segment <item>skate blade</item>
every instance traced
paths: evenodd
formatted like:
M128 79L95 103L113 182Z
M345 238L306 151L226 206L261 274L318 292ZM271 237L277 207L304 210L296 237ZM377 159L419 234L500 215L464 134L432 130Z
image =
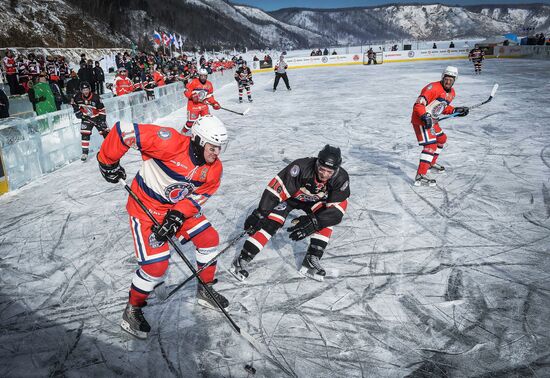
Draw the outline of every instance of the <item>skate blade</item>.
M238 272L232 267L228 269L229 273L239 281L241 282L245 282L247 277L243 276L240 272Z
M122 321L120 325L122 329L131 335L137 338L142 339L147 339L148 333L146 332L141 331L132 329L130 325L127 321L123 320Z
M324 281L324 276L322 276L310 273L309 269L302 267L299 271L300 274L305 277L313 279L320 282Z
M435 187L436 185L436 183L432 183L428 184L422 183L418 181L415 181L414 184L414 186L421 187L419 186L428 187Z
M221 312L220 308L217 306L212 304L208 301L204 299L200 298L197 299L197 304L205 308Z

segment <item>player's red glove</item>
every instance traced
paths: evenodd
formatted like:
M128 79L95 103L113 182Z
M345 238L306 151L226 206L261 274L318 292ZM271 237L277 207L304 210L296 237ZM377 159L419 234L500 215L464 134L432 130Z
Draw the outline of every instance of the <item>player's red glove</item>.
M218 102L216 102L212 103L212 105L213 109L218 110L222 107L221 106Z

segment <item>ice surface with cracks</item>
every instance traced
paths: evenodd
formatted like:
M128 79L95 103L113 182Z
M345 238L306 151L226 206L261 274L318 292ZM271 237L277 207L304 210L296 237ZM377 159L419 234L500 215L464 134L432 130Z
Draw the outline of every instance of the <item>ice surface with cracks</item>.
M438 80L447 61L436 62L289 70L292 93L282 86L273 94L271 74L256 75L251 112L243 117L220 111L215 113L228 125L231 141L223 156L224 174L220 190L203 208L224 241L238 233L269 179L293 159L316 154L327 142L340 147L351 179L351 197L346 218L336 229L321 263L333 274L321 283L301 277L297 272L307 246L306 242L291 243L282 229L253 262L248 283L237 283L226 270L242 242L220 259L217 289L230 299L229 311L235 321L261 344L261 352L254 350L233 331L220 314L196 306L194 282L163 303L152 297L144 312L154 330L144 342L120 332L119 325L135 264L123 189L102 181L95 160L70 165L0 199L0 252L1 274L0 321L0 376L204 376L247 377L244 364L253 364L259 377L293 375L301 377L352 377L549 375L550 263L548 257L550 241L550 85L547 80L550 62L525 60L487 60L482 76L474 76L471 63L455 60L460 70L455 105L470 105L484 100L495 82L501 84L495 100L467 116L441 123L449 139L439 161L448 168L434 189L411 187L420 152L409 122L412 105L424 84ZM224 106L244 110L247 105L238 105L236 84L217 89L217 97ZM167 281L171 286L190 273L174 253ZM179 129L186 119L184 108L156 122ZM131 177L139 168L139 156L131 151L121 162ZM191 260L194 254L189 244L183 248Z

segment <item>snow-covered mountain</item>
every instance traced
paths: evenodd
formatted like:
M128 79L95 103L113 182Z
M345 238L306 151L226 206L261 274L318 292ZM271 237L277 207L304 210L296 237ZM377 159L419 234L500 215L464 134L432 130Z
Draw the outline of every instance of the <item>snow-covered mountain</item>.
M320 10L289 8L267 13L258 8L233 4L224 0L95 0L1 0L0 5L0 47L12 46L89 47L129 47L131 42L137 43L140 48L152 46L152 30L175 32L185 37L187 47L192 46L211 49L231 48L303 48L342 44L361 44L369 41L412 38L419 39L441 39L490 36L519 31L524 27L534 27L537 31L550 31L550 6L541 4L505 6L481 6L461 7L436 4L428 5L392 5L373 7Z
M485 5L466 7L433 4L429 5L391 5L375 7L311 10L313 9L290 8L269 12L276 19L337 40L339 44L357 44L368 41L392 38L440 39L477 37L498 35L511 32L518 32L525 27L533 27L538 31L548 32L550 28L550 6L541 4L504 6L498 5Z

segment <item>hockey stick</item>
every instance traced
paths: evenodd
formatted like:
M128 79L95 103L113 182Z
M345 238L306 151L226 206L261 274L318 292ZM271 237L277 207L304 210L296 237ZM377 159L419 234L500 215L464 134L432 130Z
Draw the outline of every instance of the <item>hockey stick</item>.
M203 271L217 261L217 259L231 247L240 240L248 232L244 231L228 242L228 245L219 252L205 265L186 279L176 287L169 292L166 297L161 300L166 300L187 283L197 276Z
M473 109L480 107L485 104L486 104L491 101L494 97L499 86L498 84L494 84L492 90L488 99L480 103L473 105L469 107L470 110ZM447 119L456 117L460 115L460 113L454 113L438 119L438 122Z
M248 108L243 112L238 112L224 107L220 107L220 109L236 114L243 116L247 114L249 112L250 108Z
M197 274L196 270L186 257L172 238L168 238L168 242L170 245L179 255L198 281L201 286L206 290L208 294L227 319L236 332L237 332L243 336L248 340L248 338L253 338L249 335L244 335L244 333L222 306L213 294L211 289ZM143 203L126 183L122 178L119 182L136 202L154 224L155 226L160 227L160 223L155 218Z
M240 335L255 349L268 360L288 375L291 376L296 376L293 372L281 365L281 363L267 354L262 352L258 342L249 334L240 328L222 306L214 296L210 288L202 280L197 274L198 273L171 237L168 241L192 272L194 276L205 289L229 322L234 330ZM156 226L160 226L159 222L157 221L143 203L126 183L122 178L119 182L145 213ZM245 232L238 236L244 235L246 231Z

